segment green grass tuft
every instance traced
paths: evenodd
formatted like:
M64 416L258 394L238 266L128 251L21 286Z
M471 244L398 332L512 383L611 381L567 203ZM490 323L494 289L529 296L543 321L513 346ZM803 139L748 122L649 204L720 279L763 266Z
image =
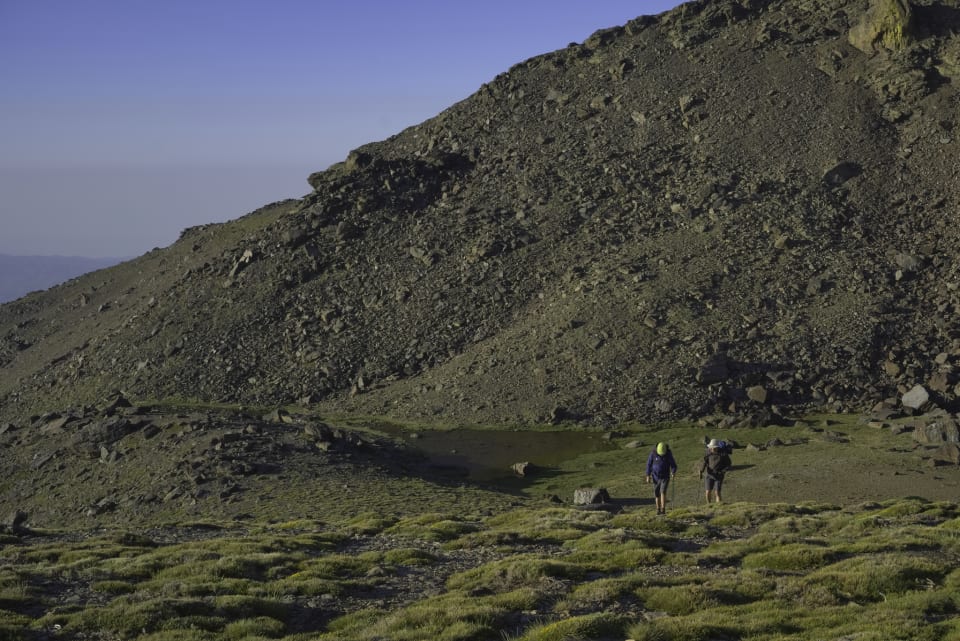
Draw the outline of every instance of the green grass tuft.
M586 615L567 618L557 621L534 626L521 636L517 637L516 641L569 641L575 639L613 638L622 635L626 625L625 620L620 616L607 613L594 613Z

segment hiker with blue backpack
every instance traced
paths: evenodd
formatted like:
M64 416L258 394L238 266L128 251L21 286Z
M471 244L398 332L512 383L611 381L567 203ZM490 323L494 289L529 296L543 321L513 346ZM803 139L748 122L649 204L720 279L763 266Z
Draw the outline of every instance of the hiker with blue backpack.
M725 443L716 439L711 439L707 446L707 453L703 458L700 468L700 476L702 480L706 474L705 489L705 497L708 505L711 501L711 495L713 494L717 503L721 502L721 494L723 481L726 471L731 468L732 462L729 455L730 447Z
M671 476L677 473L677 464L670 449L666 443L660 442L649 455L646 466L646 483L654 483L654 492L658 515L666 514L666 492L670 482Z

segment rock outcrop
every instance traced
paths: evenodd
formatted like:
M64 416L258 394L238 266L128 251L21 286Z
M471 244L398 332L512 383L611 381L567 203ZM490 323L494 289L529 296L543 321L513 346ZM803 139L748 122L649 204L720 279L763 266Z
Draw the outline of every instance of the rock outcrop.
M849 33L850 44L866 53L872 53L881 47L891 50L903 50L913 38L913 10L908 0L873 0L870 9Z

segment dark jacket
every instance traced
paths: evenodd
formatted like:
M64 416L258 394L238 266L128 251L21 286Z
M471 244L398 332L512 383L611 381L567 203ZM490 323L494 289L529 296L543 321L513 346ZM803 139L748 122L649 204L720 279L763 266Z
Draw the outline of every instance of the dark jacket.
M725 473L732 465L731 459L727 454L723 454L716 451L712 451L703 458L700 469L701 477L705 471L709 477L719 480L722 480Z
M646 476L650 476L655 483L661 480L669 479L677 470L677 464L673 456L672 451L668 448L666 454L661 457L654 449L649 455L646 466Z

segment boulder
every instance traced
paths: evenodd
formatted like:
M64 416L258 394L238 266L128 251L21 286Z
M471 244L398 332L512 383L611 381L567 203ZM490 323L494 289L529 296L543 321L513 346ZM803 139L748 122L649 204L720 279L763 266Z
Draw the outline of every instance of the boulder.
M106 416L111 416L120 410L124 410L133 406L128 399L124 396L122 392L117 392L112 398L108 399L101 412Z
M31 462L30 466L32 470L39 470L56 456L57 452L56 451L48 453L42 455L38 453Z
M913 31L912 9L908 0L873 0L869 9L858 23L849 31L848 40L851 45L865 53L871 54L880 49L901 50L912 39Z
M262 417L263 421L271 423L293 423L293 418L284 408L279 408L270 412Z
M22 533L26 531L24 525L27 521L28 517L27 513L21 510L14 510L3 521L0 528L8 532L16 534Z
M78 439L86 442L102 444L111 444L118 441L135 430L135 425L126 419L115 416L100 422L91 423L83 428L78 434Z
M939 371L931 375L927 382L928 387L933 391L943 394L947 393L952 386L951 376L949 372Z
M894 258L894 262L898 270L902 273L907 274L917 271L921 263L920 259L910 254L903 252L898 252Z
M882 366L884 371L889 377L894 378L898 377L901 373L901 369L900 365L890 360L886 360Z
M863 173L862 167L858 163L847 161L843 161L834 165L825 171L822 177L823 182L828 185L833 186L840 185L858 176ZM817 278L815 291L810 291L811 286L808 282L807 292L811 294L817 294L824 291L824 282L822 278Z
M960 446L956 443L945 443L935 452L935 457L938 459L947 461L952 463L955 465L960 465Z
M901 410L886 402L881 402L874 406L870 415L870 420L876 420L883 421L902 416Z
M726 354L716 354L702 364L697 374L697 381L703 385L708 385L726 380L730 377L729 363Z
M558 424L565 421L571 420L575 420L576 417L566 408L562 406L556 406L552 409L549 421L552 424Z
M114 511L117 507L117 503L112 498L106 497L88 507L85 513L87 517L92 517L100 515L104 513Z
M532 473L535 468L531 463L527 462L518 462L511 465L511 469L517 476L524 477Z
M746 393L748 398L753 401L762 404L766 403L767 399L768 393L765 387L761 385L758 385L747 388Z
M915 385L914 387L904 394L901 399L901 403L905 407L915 410L919 409L929 401L929 392L921 385Z
M914 440L925 445L937 445L945 443L960 443L960 430L955 419L945 414L925 417L914 424Z
M574 505L593 505L609 503L611 499L605 488L580 488L574 491Z
M320 440L328 440L332 438L333 431L328 424L320 422L304 425L304 434L308 437Z
M52 419L42 427L40 429L40 434L49 434L62 432L65 425L71 420L71 416L63 416Z
M243 253L240 258L236 260L229 274L229 278L232 279L249 264L254 260L254 253L251 249L247 249Z

